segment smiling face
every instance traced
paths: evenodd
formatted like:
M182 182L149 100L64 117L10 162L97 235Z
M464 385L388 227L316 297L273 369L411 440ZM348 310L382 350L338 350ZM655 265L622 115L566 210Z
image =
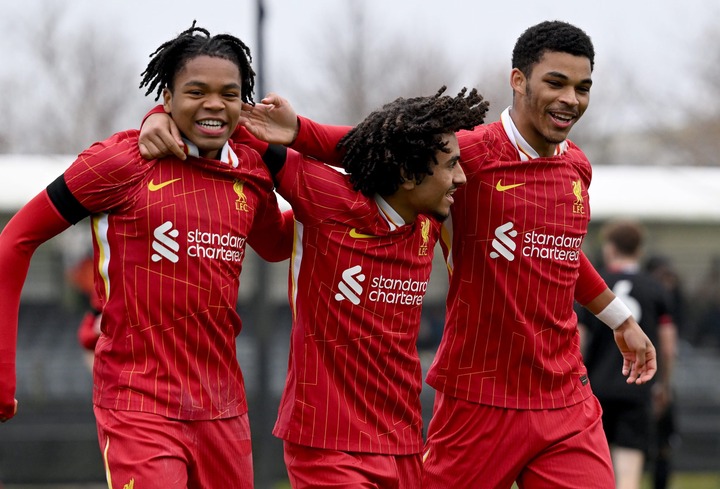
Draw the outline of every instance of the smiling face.
M432 215L440 220L446 219L450 213L450 208L454 201L453 195L457 188L466 183L466 177L460 165L460 152L457 137L453 134L443 134L442 140L446 145L447 153L439 150L436 154L437 164L430 165L434 174L425 176L420 183L405 181L395 196L403 196L401 207L405 210L399 214L408 222L414 220L418 214L425 214ZM396 206L391 203L397 210Z
M183 68L178 72L173 81L172 90L166 88L163 93L165 111L169 113L184 136L198 146L201 156L207 158L217 158L219 151L227 141L238 123L242 107L241 92L241 76L239 66L228 59L201 55L187 61Z
M561 52L547 51L533 67L529 77L517 68L513 69L511 75L511 83L514 93L511 116L519 131L528 143L542 156L553 156L556 146L567 138L571 129L588 107L592 82L591 75L591 64L588 58Z

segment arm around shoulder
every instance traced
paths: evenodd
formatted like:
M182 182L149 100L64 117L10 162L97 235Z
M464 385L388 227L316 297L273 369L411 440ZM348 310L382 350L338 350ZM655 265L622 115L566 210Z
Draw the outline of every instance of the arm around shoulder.
M298 115L299 130L296 138L290 147L302 154L309 156L335 166L341 165L343 153L337 147L341 139L348 133L351 128L347 126L340 126L324 125Z

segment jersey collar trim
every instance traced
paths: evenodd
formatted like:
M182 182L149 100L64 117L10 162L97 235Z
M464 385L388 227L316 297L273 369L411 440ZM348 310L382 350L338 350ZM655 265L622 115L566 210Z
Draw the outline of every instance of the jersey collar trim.
M379 207L382 216L388 224L390 230L394 231L400 227L404 226L406 223L402 218L381 196L376 194L375 196L375 200Z
M506 133L511 142L518 152L521 161L527 161L540 157L539 155L522 136L513 121L509 113L511 107L507 107L501 114L501 122ZM555 156L563 154L567 149L567 139L556 146Z
M234 168L238 168L239 160L236 154L227 141L221 149L219 161L229 164ZM187 155L195 157L199 157L199 148L189 140L183 137L184 146L184 150Z

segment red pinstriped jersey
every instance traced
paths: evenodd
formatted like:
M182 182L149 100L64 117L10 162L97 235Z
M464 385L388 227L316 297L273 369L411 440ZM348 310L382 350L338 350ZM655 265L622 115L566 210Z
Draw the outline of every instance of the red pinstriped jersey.
M414 222L403 226L399 216L381 199L368 198L352 190L347 176L322 164L308 160L301 162L291 156L279 176L278 192L292 205L296 220L296 247L292 261L290 298L293 314L289 367L279 414L273 434L288 441L307 446L346 451L391 454L420 453L422 446L422 421L419 395L422 387L422 372L416 345L419 331L422 303L430 275L433 250L439 235L439 223L423 215Z
M185 162L172 157L147 162L138 152L137 131L122 132L85 150L63 175L70 192L92 215L98 288L103 301L102 334L97 344L94 371L94 402L103 408L144 411L178 419L211 419L235 416L247 411L243 379L237 360L235 340L242 326L236 309L239 281L247 241L266 234L272 240L281 218L272 189L272 181L258 154L242 146L224 146L222 162L189 156Z
M426 381L437 390L465 400L507 408L528 409L549 409L575 404L591 394L580 352L576 318L573 307L581 248L590 216L588 189L591 178L591 167L583 152L568 140L563 146L565 151L552 157L521 160L518 149L510 139L502 121L457 134L468 183L456 192L450 228L452 236L449 263L451 274L444 335Z

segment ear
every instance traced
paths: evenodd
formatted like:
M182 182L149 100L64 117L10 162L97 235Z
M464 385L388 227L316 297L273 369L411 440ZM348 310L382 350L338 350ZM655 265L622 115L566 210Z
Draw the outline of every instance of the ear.
M513 91L514 92L525 95L526 89L527 79L524 74L521 70L517 68L513 68L510 75L510 84Z
M172 110L172 93L168 88L164 88L163 91L163 106L166 113L170 114Z
M416 186L417 185L415 181L411 179L404 179L400 186L400 188L404 190L409 191L413 190Z
M415 181L412 179L407 178L406 172L404 168L401 168L400 171L402 179L402 182L398 188L407 191L409 191L414 189L416 185Z

